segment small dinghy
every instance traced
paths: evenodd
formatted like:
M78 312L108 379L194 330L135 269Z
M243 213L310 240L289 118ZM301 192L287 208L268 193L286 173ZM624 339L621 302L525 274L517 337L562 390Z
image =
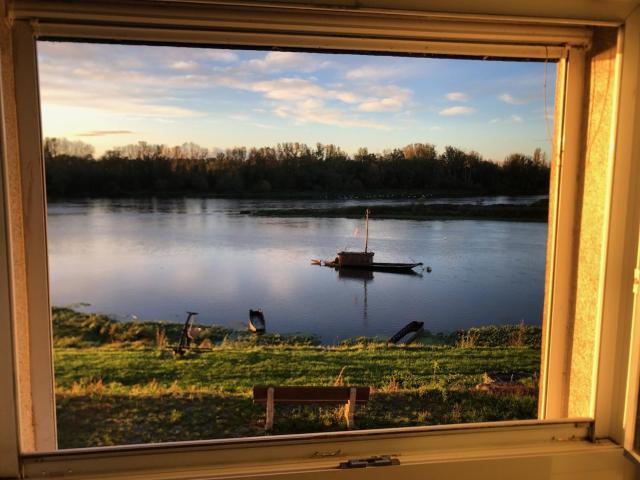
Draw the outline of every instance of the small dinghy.
M387 340L387 345L393 345L402 344L407 345L413 342L419 336L423 333L424 329L424 322L412 321L406 325L395 334Z
M248 325L249 332L257 333L261 333L265 332L265 319L262 310L250 310Z

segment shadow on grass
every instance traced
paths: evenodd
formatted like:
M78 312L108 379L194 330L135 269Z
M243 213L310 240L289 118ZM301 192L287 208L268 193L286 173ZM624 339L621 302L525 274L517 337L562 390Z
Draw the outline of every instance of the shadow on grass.
M253 405L251 397L236 395L194 394L171 394L152 396L57 394L57 412L59 448L79 448L84 447L257 436L264 435L265 406ZM462 390L429 390L391 393L374 392L368 405L356 410L356 424L359 429L366 429L477 422L535 418L537 413L537 394L534 390L520 395ZM274 434L322 432L346 430L341 407L291 406L276 406Z

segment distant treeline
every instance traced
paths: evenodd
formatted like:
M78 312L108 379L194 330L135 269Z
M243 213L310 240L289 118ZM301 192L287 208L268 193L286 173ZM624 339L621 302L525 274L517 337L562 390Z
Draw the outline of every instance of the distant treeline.
M242 147L213 152L192 143L174 147L148 144L144 142L113 149L96 159L93 155L93 147L81 142L71 142L65 139L46 138L44 147L48 195L55 197L87 196L188 195L273 195L302 192L317 194L363 194L374 192L454 192L462 194L545 194L549 187L549 167L543 152L539 148L531 155L516 153L510 155L500 164L484 159L477 152L468 152L449 146L439 153L432 144L414 144L380 153L370 153L363 147L352 157L336 146L319 144L313 147L298 143L282 143L275 147L251 148Z

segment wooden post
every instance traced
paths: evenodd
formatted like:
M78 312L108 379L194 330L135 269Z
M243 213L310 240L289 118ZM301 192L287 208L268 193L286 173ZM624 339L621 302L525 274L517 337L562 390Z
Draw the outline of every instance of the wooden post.
M267 392L266 415L265 427L265 431L269 432L273 429L274 413L274 387L268 387Z
M351 429L355 427L354 420L354 416L356 404L356 399L357 391L355 387L350 387L350 393L349 400L346 406L345 411L345 416L347 424L348 429Z

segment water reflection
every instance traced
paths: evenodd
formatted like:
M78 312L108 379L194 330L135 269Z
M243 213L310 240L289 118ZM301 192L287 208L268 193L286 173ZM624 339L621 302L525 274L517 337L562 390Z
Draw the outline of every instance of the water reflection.
M368 324L368 297L367 284L373 281L374 277L373 271L358 269L340 268L342 269L337 269L339 280L346 281L354 281L362 284L363 288L363 298L362 325L366 328Z

